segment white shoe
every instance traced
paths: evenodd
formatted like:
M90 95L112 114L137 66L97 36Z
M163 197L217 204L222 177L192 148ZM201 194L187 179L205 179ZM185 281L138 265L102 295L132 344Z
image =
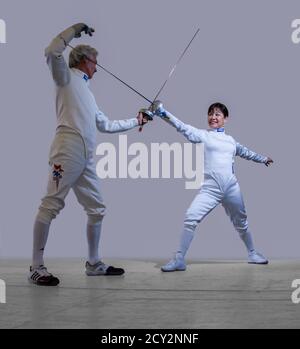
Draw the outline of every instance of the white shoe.
M268 264L268 260L261 254L254 250L253 252L248 253L248 263L251 264Z
M178 252L174 255L176 256L165 265L161 267L161 269L163 272L182 271L186 270L186 265L184 259L184 258L181 252Z
M100 261L93 265L91 264L87 261L86 264L86 275L90 276L107 275L121 275L125 273L124 269L120 268L116 268L112 266L110 266Z
M41 286L57 286L59 283L59 279L48 272L46 267L44 265L40 265L39 267L34 268L30 265L30 271L28 277L28 281L31 283Z

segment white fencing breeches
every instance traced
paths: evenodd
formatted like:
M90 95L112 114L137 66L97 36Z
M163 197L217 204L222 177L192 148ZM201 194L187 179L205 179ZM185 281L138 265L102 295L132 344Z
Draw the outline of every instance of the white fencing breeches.
M72 132L58 132L56 135L51 147L49 160L50 170L47 189L47 193L42 200L36 220L46 223L50 223L52 219L56 217L65 204L65 198L71 188L72 188L79 202L85 210L88 216L88 224L92 225L101 222L105 213L105 207L100 189L100 182L97 176L95 166L92 158L88 158L84 141L80 135Z
M185 255L193 238L196 227L217 205L221 203L234 226L249 251L254 250L251 234L248 229L247 216L243 199L238 182L234 174L224 177L214 174L210 175L206 174L202 185L199 192L194 199L187 211L184 223L184 228L181 237L179 250Z

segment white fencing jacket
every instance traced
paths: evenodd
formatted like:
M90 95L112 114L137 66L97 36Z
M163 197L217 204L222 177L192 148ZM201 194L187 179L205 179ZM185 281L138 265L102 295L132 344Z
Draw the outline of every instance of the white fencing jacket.
M227 179L233 175L234 171L233 167L235 156L239 156L245 159L260 163L265 163L268 158L252 151L235 141L232 136L226 134L224 128L220 129L198 129L184 123L167 111L167 118L163 119L174 127L192 143L204 143L204 174L212 175L219 183L220 178Z
M74 68L69 68L62 54L65 49L67 44L75 37L75 30L70 27L53 39L50 45L46 48L45 53L47 59L47 63L49 67L56 85L56 102L57 124L57 131L62 126L67 127L75 132L80 134L83 139L90 157L92 155L96 144L96 131L112 133L126 131L138 125L138 122L136 118L121 120L110 121L98 107L93 94L89 88L89 80L87 75L83 72Z

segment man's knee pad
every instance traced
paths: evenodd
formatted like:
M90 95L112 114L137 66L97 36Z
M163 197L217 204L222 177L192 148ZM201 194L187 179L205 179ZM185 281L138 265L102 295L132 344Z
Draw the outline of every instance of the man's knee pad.
M100 213L98 214L88 214L88 225L95 225L102 222L102 221L104 217L105 216Z
M39 212L38 215L40 218L39 220L44 222L45 223L50 223L52 219L56 218L56 217L64 207L65 205L64 199L56 197L50 197L46 196L46 197L42 199L42 202L39 208Z
M36 220L37 220L45 224L50 224L52 220L53 219L55 218L57 214L51 210L40 207L37 215Z
M106 213L106 207L107 206L103 205L96 208L90 209L92 208L89 208L85 211L87 211L88 219L88 224L92 225L95 224L96 224L102 221Z

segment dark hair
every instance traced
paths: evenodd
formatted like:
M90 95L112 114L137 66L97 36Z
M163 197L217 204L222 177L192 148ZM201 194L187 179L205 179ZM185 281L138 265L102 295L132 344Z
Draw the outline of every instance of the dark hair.
M208 109L208 114L209 116L213 112L215 108L220 109L223 114L226 119L229 115L228 109L227 108L224 104L217 102L218 103L213 103Z

